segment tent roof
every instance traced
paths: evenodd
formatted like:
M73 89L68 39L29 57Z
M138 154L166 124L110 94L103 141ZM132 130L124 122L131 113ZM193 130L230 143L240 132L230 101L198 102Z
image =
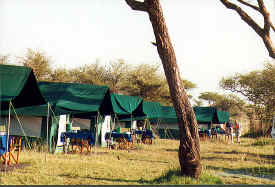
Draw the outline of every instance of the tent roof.
M144 101L143 104L143 110L146 115L147 118L150 119L157 119L161 117L161 104L157 102L152 102Z
M210 123L219 124L224 123L228 121L230 116L228 112L224 111L217 110L216 108L212 107L193 107L194 112L198 123ZM161 122L164 123L176 123L178 122L175 110L174 111L174 107L166 106L161 106L162 112Z
M220 123L225 123L229 121L230 116L229 112L217 110L217 114L218 120Z
M131 115L140 116L145 115L142 110L142 105L143 101L141 97L133 96L121 95L112 93L111 96L111 100L113 111L115 114L120 115Z
M33 72L31 68L20 66L4 65L0 65L0 98L1 110L7 110L9 107L9 102L12 102L14 107L16 108L36 105L40 105L46 103L45 100L41 94L39 89L37 85L36 79Z
M142 108L143 111L146 116L140 117L136 117L132 119L129 118L121 120L123 121L140 120L149 119L153 121L154 121L160 118L161 116L161 104L157 102L153 102L143 101Z
M54 106L55 110L60 112L63 110L69 113L91 113L89 114L100 112L110 112L111 108L111 104L104 100L108 99L109 92L109 88L106 86L100 86L87 84L73 83L51 82L39 82L39 87L42 94L49 103Z
M102 114L106 114L111 113L112 106L110 101L109 88L105 86L100 86L84 84L74 83L48 82L39 82L38 84L42 94L46 101L50 103L52 112L56 115L68 114L72 114L80 118L90 118L90 117L98 114L99 111ZM17 110L17 114L28 116L47 116L48 111L46 103L44 105L28 107L21 108ZM4 111L5 113L8 111Z
M198 123L211 123L211 122L215 124L220 124L224 123L228 121L230 116L229 112L217 110L215 107L193 107Z

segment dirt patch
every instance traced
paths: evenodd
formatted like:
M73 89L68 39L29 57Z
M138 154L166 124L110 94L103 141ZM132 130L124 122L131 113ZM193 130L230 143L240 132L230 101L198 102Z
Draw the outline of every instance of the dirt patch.
M21 169L27 166L31 166L30 165L29 163L20 163L18 164L14 164L10 165L0 164L0 172L7 172L12 171L16 169Z

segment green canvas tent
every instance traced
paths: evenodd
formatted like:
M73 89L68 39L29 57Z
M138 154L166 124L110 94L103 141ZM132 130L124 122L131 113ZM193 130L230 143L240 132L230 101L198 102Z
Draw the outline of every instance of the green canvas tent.
M224 123L228 121L230 116L228 112L224 111L217 110L215 107L193 107L198 124L199 123L211 124L212 123L216 124L220 124ZM161 118L161 122L169 124L170 123L176 123L178 122L175 110L174 111L174 107L165 106L161 106L162 115Z
M31 68L20 66L4 65L0 65L0 100L1 112L9 109L9 103L11 102L14 108L26 107L27 106L41 105L46 103L37 85L36 79L33 72Z
M106 86L101 86L85 84L73 83L39 82L39 87L42 94L45 98L51 105L54 109L55 112L59 113L63 113L65 112L71 114L83 114L78 117L88 118L87 117L96 115L99 113L104 114L110 114L112 110L111 103L109 97L109 88Z
M42 95L45 99L50 105L52 111L56 116L64 114L71 114L81 118L89 118L98 114L98 112L103 115L111 113L112 107L110 99L109 88L105 86L100 86L84 84L74 83L48 82L39 82L38 85ZM27 116L48 116L47 108L48 108L47 104L43 104L45 105L24 107L17 110L17 114ZM9 111L1 111L6 114Z
M110 98L109 88L106 86L99 86L86 84L72 83L68 83L40 82L39 87L43 95L50 104L55 115L68 114L75 118L90 119L91 123L90 129L95 130L96 123L99 123L99 126L102 122L102 117L100 122L94 119L99 115L106 115L112 113L112 106ZM58 124L56 123L52 123L51 131L51 137L56 137L57 133L56 132ZM46 129L41 129L42 137L45 137ZM95 135L98 136L98 131ZM97 127L99 129L101 128Z
M210 124L211 123L216 124L220 124L224 123L228 121L230 116L228 112L224 111L217 110L215 107L193 107L198 123L206 123Z
M98 115L105 115L111 113L112 109L110 98L109 88L105 86L98 86L85 84L73 83L49 82L39 82L39 88L42 94L46 101L50 104L49 129L49 142L52 153L53 151L54 145L51 143L55 141L57 135L58 127L59 116L65 114L71 115L73 117L79 118L90 119L94 118ZM28 107L21 108L17 110L17 115L28 116L36 116L42 117L41 135L42 139L46 140L47 134L47 129L46 127L48 111L48 104L38 106ZM92 123L96 120L91 120L91 126L94 126L96 124Z
M229 119L229 113L224 111L217 110L216 108L212 107L193 107L194 112L198 123L203 124L221 124L227 122ZM174 138L178 139L179 137L179 132L178 127L174 125L178 123L177 117L175 112L174 107L165 106L161 106L162 115L160 121L161 124L166 124L166 128L160 128L158 129L160 137L163 138Z
M121 119L122 119L140 116L145 116L144 111L143 113L142 106L143 102L142 98L135 96L131 96L115 94L112 93L111 95L111 99L113 114L116 114L120 120Z
M143 101L142 106L142 111L144 112L145 116L137 117L131 118L133 119L127 118L120 121L142 120L148 119L153 122L156 122L161 116L161 104L157 102L153 102Z

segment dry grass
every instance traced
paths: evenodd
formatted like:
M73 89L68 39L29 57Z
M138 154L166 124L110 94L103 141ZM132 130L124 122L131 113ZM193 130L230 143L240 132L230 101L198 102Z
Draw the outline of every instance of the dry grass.
M217 184L221 183L228 184L275 184L275 178L271 179L275 172L274 144L257 144L258 139L242 139L242 144L228 144L219 140L201 142L201 157L204 170L200 180L195 180L180 176L179 171L178 153L177 153L179 142L175 140L166 140L156 139L153 145L138 145L136 150L127 151L125 150L109 150L105 148L96 148L96 152L89 155L71 154L47 154L47 161L45 161L45 153L25 150L20 157L21 163L30 164L25 167L17 169L6 173L0 172L0 184L26 185L27 184L50 184L54 185L59 184L63 185L78 184L120 184L124 185L137 184Z

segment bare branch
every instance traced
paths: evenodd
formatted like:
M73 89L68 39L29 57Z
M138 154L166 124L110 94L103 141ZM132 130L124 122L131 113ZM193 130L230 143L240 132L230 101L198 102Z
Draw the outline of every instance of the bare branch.
M259 4L260 11L264 18L264 32L269 35L271 24L272 26L272 22L270 20L270 15L264 4L263 0L257 0L258 2L258 6Z
M253 5L245 1L241 0L236 0L240 3L243 4L252 8L257 11L260 11L259 7Z
M270 25L273 31L275 32L275 27L271 22Z
M144 2L140 2L135 0L125 0L128 5L134 10L143 11L147 11L147 9Z
M241 19L245 21L248 25L254 29L256 33L262 37L263 37L264 32L262 28L250 17L247 13L238 6L237 5L232 3L227 0L220 0L228 9L232 9L234 10L240 15Z

